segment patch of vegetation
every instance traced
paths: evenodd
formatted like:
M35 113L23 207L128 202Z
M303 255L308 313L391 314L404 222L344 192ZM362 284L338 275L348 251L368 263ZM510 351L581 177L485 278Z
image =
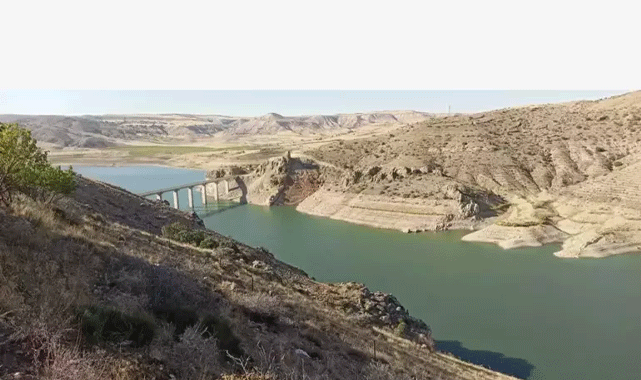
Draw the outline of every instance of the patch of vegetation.
M75 174L71 168L65 171L58 167L53 167L48 161L46 152L37 147L36 140L32 138L30 130L20 127L16 124L6 124L0 123L0 201L6 206L10 205L14 195L18 192L23 193L34 199L49 203L60 194L70 194L75 188Z
M178 336L185 332L186 329L197 324L199 320L197 312L193 309L174 307L163 305L154 308L153 311L155 317L159 319L172 324L175 328L175 339L178 339Z
M499 226L510 227L529 227L538 226L546 224L546 220L542 219L540 220L531 220L519 221L499 220L494 223Z
M217 240L210 236L206 236L200 243L199 246L200 248L209 249L213 249L218 248L219 244Z
M154 337L155 331L155 324L152 319L144 315L133 315L127 314L118 310L96 306L91 306L81 310L79 314L82 331L87 340L93 343L100 343L104 342L121 343L127 341L131 341L134 347L141 347L150 343Z
M162 227L161 232L164 237L171 239L178 240L177 237L179 233L183 232L188 230L187 226L179 222L175 222L173 223Z
M202 337L206 338L213 337L216 339L218 346L223 352L227 351L232 355L236 357L240 357L246 354L240 346L240 341L234 334L228 321L222 317L211 314L199 318L198 312L194 309L177 307L164 306L154 308L153 312L156 318L171 324L175 327L174 334L174 340L179 341L180 337L188 328L198 326L198 330L202 332Z
M122 146L109 148L113 150L125 152L130 156L135 157L141 157L159 155L181 155L193 153L203 153L230 150L238 150L246 147L240 146L218 147L186 146L158 145L156 146Z
M234 335L228 322L224 319L213 315L209 315L202 319L201 325L204 329L203 335L207 337L211 336L216 338L220 349L228 352L235 357L241 357L245 355L244 351L240 346L240 340Z
M239 247L232 241L224 241L220 243L220 246L228 249L233 251L235 253L239 253L240 251Z
M406 329L407 326L405 321L403 320L401 320L398 324L395 329L395 334L400 337L402 337L405 335Z
M198 246L202 243L201 242L205 239L205 232L201 230L190 230L192 231L187 231L179 235L179 238L181 242L192 244Z
M217 242L211 237L206 235L204 231L200 230L193 230L179 222L175 222L162 228L161 231L163 236L170 239L190 244L204 248L217 248ZM207 239L206 246L202 246L202 243Z

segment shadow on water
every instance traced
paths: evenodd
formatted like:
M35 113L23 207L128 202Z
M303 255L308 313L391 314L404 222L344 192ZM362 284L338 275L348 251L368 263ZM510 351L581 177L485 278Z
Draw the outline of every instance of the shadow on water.
M239 201L242 205L247 203L247 187L242 178L238 176L235 179L237 186L241 191L241 196Z
M197 213L200 218L206 218L217 214L222 213L241 206L245 205L241 203L231 203L229 204L218 204L215 209L209 208L196 208L193 210Z
M507 357L501 353L489 351L468 349L462 346L461 342L457 341L436 341L436 346L438 350L447 352L465 361L475 364L509 375L517 377L521 379L527 379L531 374L535 367L531 363L524 359Z
M229 189L231 191L239 189L241 191L241 195L238 203L223 203L225 204L217 203L215 209L207 207L199 208L194 208L194 211L198 213L201 218L206 218L229 210L243 205L247 204L247 187L242 178L238 176L235 179L237 186L238 187Z

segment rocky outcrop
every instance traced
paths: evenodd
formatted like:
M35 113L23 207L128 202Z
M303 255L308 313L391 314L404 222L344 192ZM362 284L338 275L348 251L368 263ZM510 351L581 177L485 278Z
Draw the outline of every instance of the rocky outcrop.
M353 282L331 284L332 293L340 295L337 299L336 295L331 299L340 308L346 311L350 317L361 325L386 329L393 332L397 337L407 339L421 345L425 348L434 351L434 344L430 328L425 322L411 316L405 308L393 295L378 291L372 292L362 284Z
M298 211L314 215L380 228L394 229L406 232L433 231L452 229L472 229L479 223L476 219L459 215L460 203L455 200L442 199L438 200L433 199L411 200L400 197L393 197L381 195L355 194L322 189L307 198L296 207Z
M562 242L562 248L554 254L559 257L602 257L617 254L641 252L641 197L638 191L641 186L641 180L637 174L641 167L639 162L565 188L558 194L541 194L527 199L515 198L511 200L512 205L508 211L498 219L497 224L465 236L463 240L491 242L496 243L505 248L524 246L536 246L551 242Z
M229 176L242 175L242 180L247 192L246 196L249 203L261 205L295 205L318 189L320 185L320 174L319 165L308 159L293 157L289 153L285 156L275 157L256 165L220 167L208 172L208 178L223 178ZM220 197L234 199L238 198L240 189L230 189L230 193Z
M362 297L360 301L361 311L359 312L369 315L372 324L385 326L393 329L399 336L411 339L421 344L425 344L430 350L434 350L434 342L431 336L431 331L428 325L423 321L413 317L409 313L394 296L380 291L374 292L370 292L368 288L363 288L361 292Z
M396 229L406 232L439 231L451 229L474 229L486 218L495 216L494 207L504 202L503 198L479 189L463 185L442 175L437 165L420 167L375 166L360 168L346 168L338 173L332 173L324 177L325 182L321 188L298 205L297 211L380 228Z
M212 170L207 171L207 178L215 179L247 174L254 169L254 165L246 165L242 167L237 165L231 165L227 166L223 166Z

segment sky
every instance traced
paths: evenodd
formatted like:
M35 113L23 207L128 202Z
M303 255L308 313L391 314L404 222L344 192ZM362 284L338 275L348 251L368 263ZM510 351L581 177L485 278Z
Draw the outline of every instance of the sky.
M624 93L624 90L612 91L565 91L469 90L451 91L439 90L425 91L373 90L369 91L278 90L213 91L163 90L114 91L110 90L0 90L0 114L77 115L87 115L148 113L152 114L167 113L212 114L235 116L258 116L273 112L287 116L346 113L392 110L411 110L436 113L453 112L477 112L529 104L552 103L576 100L592 100Z
M177 2L114 0L99 3L77 0L26 0L0 2L4 33L0 33L0 113L45 114L166 113L203 113L251 116L274 112L286 115L325 114L392 109L409 109L431 112L446 112L449 104L453 112L472 112L525 104L595 98L641 89L638 53L638 12L635 1L619 0L588 2L581 0L464 0L442 1L400 0L328 0L312 2L296 0L255 0L233 1L184 0Z

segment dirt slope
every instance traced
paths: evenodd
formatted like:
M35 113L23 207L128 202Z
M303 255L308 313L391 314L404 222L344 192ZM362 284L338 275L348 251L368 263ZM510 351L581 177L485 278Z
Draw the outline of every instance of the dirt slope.
M21 198L10 210L0 210L0 378L89 379L206 379L225 375L242 379L357 379L507 379L511 378L431 350L432 341L427 324L410 316L392 295L369 291L357 283L324 284L316 282L301 271L279 261L268 251L247 246L211 231L201 230L197 218L111 186L81 178L76 193L49 208ZM158 236L161 227L179 221L193 232L201 231L214 242L213 248L200 248Z

